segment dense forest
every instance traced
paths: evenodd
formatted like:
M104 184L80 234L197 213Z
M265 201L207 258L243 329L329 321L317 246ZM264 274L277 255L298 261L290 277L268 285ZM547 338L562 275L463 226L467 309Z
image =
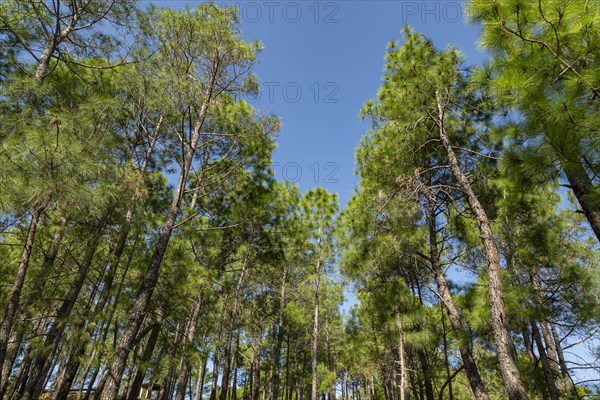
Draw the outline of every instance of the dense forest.
M371 127L363 136L356 153L357 190L348 205L338 205L337 195L319 187L302 193L293 183L276 180L270 166L280 124L279 118L249 106L248 98L260 89L252 68L259 60L261 43L242 40L236 9L205 3L182 11L123 0L3 0L0 11L0 399L115 399L276 400L599 399L600 355L600 6L589 0L471 0L467 5L472 23L481 26L481 45L490 57L484 65L466 65L458 48L440 48L409 27L388 47L381 86L359 112ZM344 312L345 295L356 292L357 303ZM456 276L471 276L469 283L456 283Z

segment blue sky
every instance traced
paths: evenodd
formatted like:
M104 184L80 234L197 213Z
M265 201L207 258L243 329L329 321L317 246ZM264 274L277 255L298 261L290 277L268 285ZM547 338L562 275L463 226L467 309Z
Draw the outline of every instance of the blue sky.
M354 172L354 157L356 146L369 125L358 117L359 110L366 100L375 96L380 85L387 43L393 40L401 40L401 29L406 24L429 37L441 48L451 44L463 50L468 63L475 63L483 60L483 55L477 48L478 27L464 23L462 2L456 1L309 1L284 2L268 1L251 1L245 2L223 1L218 4L238 5L243 34L246 39L258 39L265 45L256 72L263 85L263 91L254 104L258 108L270 111L281 117L283 124L274 158L274 171L277 179L287 178L297 183L303 191L318 185L338 193L343 207L351 196L357 181Z
M360 119L358 114L365 101L376 96L381 81L387 44L393 40L402 41L402 27L407 24L432 40L439 47L454 46L462 51L468 64L482 62L484 55L477 46L479 27L468 23L463 2L454 0L428 1L389 0L379 1L347 0L342 1L310 0L283 1L265 0L254 1L214 0L218 5L238 6L242 37L248 40L260 40L265 46L255 71L262 85L262 93L250 102L258 109L278 115L282 121L282 129L277 140L278 146L273 158L273 171L279 180L288 179L298 185L303 192L315 186L322 186L338 194L342 208L348 202L358 181L354 173L354 156L359 140L368 128L368 123ZM194 7L202 1L186 1L159 0L151 2L155 5L176 8Z

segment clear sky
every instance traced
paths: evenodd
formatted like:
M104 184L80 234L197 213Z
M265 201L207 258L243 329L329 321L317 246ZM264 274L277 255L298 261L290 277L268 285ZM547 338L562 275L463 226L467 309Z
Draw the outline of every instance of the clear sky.
M279 1L271 0L248 1L215 0L218 5L237 6L243 37L249 40L260 40L264 46L259 65L254 69L262 85L262 93L251 102L257 108L278 115L282 120L282 129L278 138L273 167L276 178L282 180L286 178L295 183L304 191L312 187L321 186L339 194L341 206L345 206L353 193L356 183L354 156L360 138L368 128L368 123L360 120L358 113L365 101L376 96L381 81L387 44L393 40L402 40L402 28L407 24L428 37L439 47L454 46L462 51L469 65L483 61L484 55L477 47L478 27L468 23L463 2L454 0L430 1L387 0L381 1L349 0L338 1L314 0ZM175 8L195 7L202 1L155 0L153 4Z
M342 207L349 200L356 184L354 157L356 146L369 124L358 117L359 110L366 100L375 96L380 85L387 43L393 40L402 40L401 29L407 24L430 38L441 48L450 45L460 48L464 53L468 63L478 63L484 56L477 48L478 27L465 23L463 3L459 1L309 1L218 1L219 4L238 5L243 34L246 39L258 39L265 45L256 72L263 86L261 96L253 103L258 108L271 111L281 117L283 124L274 158L274 171L277 179L287 178L297 183L302 190L319 185L339 194Z

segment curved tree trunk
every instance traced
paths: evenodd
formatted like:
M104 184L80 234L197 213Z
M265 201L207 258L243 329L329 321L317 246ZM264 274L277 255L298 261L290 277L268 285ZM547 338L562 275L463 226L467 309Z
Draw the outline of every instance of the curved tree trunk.
M451 170L463 193L476 220L484 250L487 263L488 281L488 295L490 306L490 312L491 324L494 334L501 374L510 400L528 400L527 392L523 384L516 364L514 343L510 334L504 301L504 294L501 276L500 258L487 215L479 200L475 194L466 176L462 171L454 150L450 143L445 124L445 111L439 90L436 88L437 110L437 121L440 141L446 153Z

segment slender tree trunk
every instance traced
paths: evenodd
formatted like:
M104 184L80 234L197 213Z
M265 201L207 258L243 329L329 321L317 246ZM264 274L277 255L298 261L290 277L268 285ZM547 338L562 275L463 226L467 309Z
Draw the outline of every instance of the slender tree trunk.
M463 362L465 371L474 399L483 400L489 400L487 389L482 379L468 343L464 326L458 310L454 302L443 273L440 261L440 255L438 249L438 241L437 236L438 228L435 207L436 201L432 192L426 188L426 195L428 199L429 250L429 259L439 293L443 304L447 311L451 326L453 330L459 339L459 348Z
M549 383L548 387L551 397L553 397L553 391L557 389L557 393L563 392L562 382L560 379L561 373L559 367L558 357L554 342L547 324L542 316L539 323L539 329L538 331L536 321L531 320L532 330L533 331L535 327L534 338L539 351L541 343L537 343L536 333L539 337L541 332L540 340L543 339L543 347L545 348L545 352L544 356L548 363L549 370L552 374L552 384ZM534 290L533 299L535 306L540 314L543 316L546 315L546 309L540 296L541 289L536 275L530 272L529 276L530 282ZM540 358L543 363L544 360L540 353ZM546 374L546 367L543 366L544 370ZM549 379L547 376L547 382Z
M477 366L471 351L468 346L465 330L456 308L452 301L447 288L445 280L441 274L435 277L438 282L438 289L442 298L447 298L444 300L451 324L453 329L459 337L459 348L465 371L468 380L475 399L489 399L485 385L482 380ZM446 299L450 297L450 302ZM441 280L438 276L442 276Z
M191 368L191 363L187 354L190 346L192 346L195 336L202 305L203 291L199 288L196 300L195 300L191 316L188 322L184 336L184 342L182 346L182 357L181 364L176 384L176 400L184 400L185 396L185 384L188 378L189 372Z
M162 326L162 317L153 325L141 358L137 363L138 367L135 374L129 389L127 400L133 400L137 399L141 389L151 359L159 337Z
M330 319L326 318L326 344L327 354L328 368L331 373L332 371L336 377L337 375L335 369L332 351L331 346L332 348L329 326L329 320ZM327 400L335 400L335 386L333 386L328 390Z
M101 400L114 400L117 394L126 362L138 332L142 324L149 303L151 299L159 277L160 268L170 240L180 208L187 181L188 175L191 169L193 158L207 112L216 78L217 69L215 69L208 90L205 94L204 100L198 114L190 143L185 155L176 189L173 194L172 201L152 256L141 285L127 319L127 324L123 330L117 350L110 363L110 368L106 376L106 381L102 391Z
M217 396L217 391L219 372L219 348L218 344L215 344L215 348L213 356L213 363L212 380L211 387L210 400L216 400ZM221 336L219 331L219 338Z
M287 336L286 351L285 374L285 387L284 400L291 400L292 391L290 385L291 385L290 376L290 354L291 336L289 332Z
M86 247L86 252L83 260L79 267L77 277L70 287L66 297L57 312L55 321L47 332L45 342L45 349L34 359L25 392L23 395L23 400L37 399L44 388L44 384L51 369L51 365L61 340L66 328L65 320L70 316L78 298L99 245L103 234L111 217L111 212L107 212Z
M20 258L15 279L9 295L3 319L0 325L0 366L3 366L5 359L11 332L19 304L21 294L24 284L27 271L29 266L31 254L39 221L45 207L37 207L32 214L24 246ZM4 382L5 378L0 375L0 382Z
M563 170L567 178L569 185L578 201L597 239L600 241L600 209L597 205L595 199L598 195L598 191L591 180L587 172L580 161L572 161L563 159L561 162Z
M83 398L84 400L88 400L92 397L94 385L98 376L102 376L101 372L103 372L103 368L102 366L98 366L98 367L94 369L94 373L93 373L87 386L86 393Z
M34 77L35 82L39 85L42 85L49 72L50 61L53 55L56 51L59 44L63 42L71 33L78 21L80 17L79 13L74 10L71 21L63 30L54 32L53 37L48 41L39 58Z
M109 300L119 261L125 248L130 229L129 221L126 221L119 236L119 239L107 265L108 271L104 280L103 291L91 314L92 317L87 322L93 321L104 309ZM85 353L87 343L82 341L78 341L66 361L66 369L57 382L53 400L59 400L65 397L69 391L75 378L80 365L80 360ZM95 330L95 325L88 323L86 327L82 322L76 329L82 329L85 327L86 336L92 338Z
M253 385L251 390L252 392L252 400L259 400L260 390L260 359L261 347L260 345L253 357L252 364L253 362L253 379L252 381Z
M399 311L396 311L395 320L396 326L398 330L399 334L398 345L398 367L399 371L398 376L398 382L399 400L408 400L409 394L407 370L405 358L404 335Z
M13 367L15 361L23 344L24 330L20 329L11 333L11 337L4 362L2 368L1 375L4 379L0 384L0 399L3 399L9 383L9 378L11 374Z
M546 381L547 387L551 400L560 400L559 392L556 386L555 375L550 364L551 362L547 356L546 350L544 347L537 324L532 319L531 326L533 335L538 351L542 365L543 370Z
M317 360L318 344L319 322L319 301L320 279L320 260L317 261L315 283L314 306L312 339L311 354L312 379L311 382L311 400L317 400Z
M283 272L280 294L279 305L279 313L277 327L276 342L273 359L274 367L272 383L272 400L278 400L279 394L281 362L281 352L284 335L284 330L283 326L284 322L284 312L286 301L286 289L287 269L287 265L284 265Z
M94 348L90 355L87 363L81 375L79 383L79 387L77 396L77 400L81 400L86 380L86 376L87 377L92 366L93 361L96 354L97 350L98 349Z
M204 386L206 374L207 365L208 361L208 355L204 360L203 364L201 366L201 370L199 375L199 379L198 381L199 383L196 389L195 399L198 400L202 400L203 398Z
M80 355L75 351L70 351L68 355L62 360L57 376L54 387L53 400L57 400L66 399L76 375L80 365L78 357Z
M8 396L5 396L9 399L20 398L20 394L15 397L15 393L19 393L21 390L21 388L24 389L25 379L22 378L27 376L31 363L31 356L30 358L31 350L31 346L28 346L23 355L23 360L15 376L14 382L11 390L8 390Z
M181 345L180 345L182 338L182 332L184 329L185 322L181 319L176 326L174 338L172 342L171 351L169 356L168 361L169 366L167 375L162 386L161 394L158 399L165 400L170 400L172 395L175 384L175 365L177 356L177 352Z
M233 306L230 315L229 328L227 334L227 338L225 348L224 357L223 373L221 383L221 391L219 396L219 400L227 400L227 396L230 378L232 357L231 352L233 335L237 318L239 297L246 273L249 259L252 236L251 233L248 240L241 271L234 293L233 300Z
M423 380L425 392L425 396L427 400L435 400L435 398L429 365L427 361L426 355L424 351L418 351L419 355L418 358L423 376Z
M454 400L453 390L452 383L452 378L451 374L448 353L448 342L444 308L442 303L439 304L443 306L442 307L441 312L443 339L444 358L446 371L446 375L448 384L448 391L449 395L448 400Z
M565 360L560 338L557 331L555 323L551 320L549 323L552 336L554 340L557 356L561 371L562 385L566 395L570 397L573 393L574 387L573 381L571 379L567 365Z
M107 343L107 338L110 333L111 325L114 323L115 330L118 330L119 323L114 319L119 301L125 287L125 281L128 275L129 268L131 264L134 253L132 250L129 254L128 260L123 271L118 287L117 292L114 296L112 303L103 334L99 342L102 343ZM85 396L84 400L91 398L95 400L99 400L105 380L103 377L104 373L108 366L103 363L102 368L96 368ZM92 393L93 385L99 375L101 377L93 394ZM102 347L98 356L98 359L102 359L106 348ZM112 350L117 346L113 340L113 342ZM136 248L137 243L134 243L133 248Z
M239 345L240 333L239 329L237 330L235 347L233 355L233 369L232 367L233 373L232 383L231 396L231 400L237 400L237 383L239 363Z
M514 343L510 334L504 301L504 295L501 275L500 258L487 215L479 200L475 194L468 179L462 171L459 163L446 131L444 109L439 91L436 91L439 133L441 143L446 153L452 172L458 183L475 217L480 233L480 237L483 245L487 263L488 281L488 295L490 306L490 312L491 324L494 334L501 374L510 400L528 400L527 392L523 384L516 364Z

